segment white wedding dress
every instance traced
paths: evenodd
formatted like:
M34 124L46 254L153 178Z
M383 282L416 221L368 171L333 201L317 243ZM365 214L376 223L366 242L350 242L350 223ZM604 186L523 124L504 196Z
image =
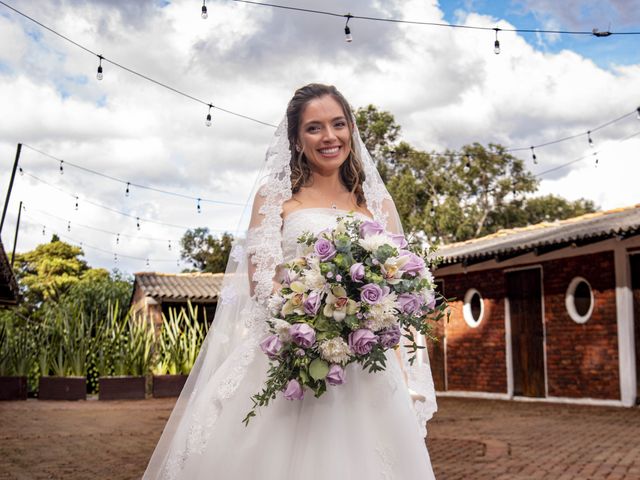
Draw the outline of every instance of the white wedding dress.
M173 440L182 444L171 446L181 453L166 460L163 478L187 480L209 479L222 480L357 480L427 480L435 478L421 430L418 424L401 368L393 350L387 353L387 370L371 374L356 363L346 366L346 384L329 387L319 399L307 390L303 400L288 401L280 394L266 407L259 408L247 427L241 422L253 405L250 397L262 389L268 369L268 358L259 350L249 365L245 376L222 408L203 400L215 397L205 386L192 394L193 415L185 416L182 421L192 424L179 426L182 432L195 432L199 438L206 438L206 442L197 442L198 448L183 448L190 443L178 436ZM292 212L284 221L282 233L284 258L291 259L297 255L297 237L305 231L317 232L335 226L337 217L345 212L328 208L312 208ZM215 419L215 428L210 436L206 430L212 409L220 412ZM228 361L232 361L238 356L231 354ZM240 344L239 349L248 347Z

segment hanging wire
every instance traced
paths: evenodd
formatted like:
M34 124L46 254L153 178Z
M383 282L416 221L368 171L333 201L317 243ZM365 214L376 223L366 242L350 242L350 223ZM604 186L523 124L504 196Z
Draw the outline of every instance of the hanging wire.
M88 200L86 198L82 201L97 207L129 218L138 218L146 223L149 223L184 230L192 229L193 227L189 226L174 224L136 216L128 213L117 210L94 201ZM47 185L50 187L68 195L75 195L68 191L50 183L30 173L25 172L25 175L39 182ZM217 232L224 232L228 230L210 228L209 230Z
M57 36L98 58L101 62L103 61L157 85L184 97L207 106L212 103L198 98L160 81L154 79L129 67L127 67L115 61L98 54L81 44L60 33L28 15L8 4L2 0L0 0L0 4L6 7L21 16L36 24ZM212 108L215 108L229 114L267 126L276 128L276 125L266 122L217 106Z
M301 12L336 17L346 17L348 15L356 19L382 22L440 27L479 30L494 30L494 27L487 27L437 22L430 22L377 17L346 14L328 11L302 8L248 0L232 0L236 2L253 5ZM536 29L503 28L503 31L522 33L546 33L576 35L585 35L598 37L605 36L592 31L549 30ZM640 31L633 31L629 32L607 32L606 36L613 35L639 35Z
M52 155L27 144L23 144L23 147L27 148L44 156L59 162L62 166L62 161L67 165L82 171L96 175L122 184L126 184L125 196L129 196L131 186L141 189L152 191L159 193L191 200L200 200L203 202L214 204L236 206L240 206L244 207L244 204L237 202L222 201L192 196L175 192L165 190L150 186L128 181L94 170L82 166L68 161L62 160Z

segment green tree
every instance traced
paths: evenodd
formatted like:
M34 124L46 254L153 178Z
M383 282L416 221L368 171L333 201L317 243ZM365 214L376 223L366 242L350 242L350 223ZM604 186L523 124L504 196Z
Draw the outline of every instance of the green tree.
M85 272L89 270L87 263L80 258L83 254L83 249L61 241L57 235L53 235L51 242L38 245L34 250L16 255L15 262L15 273L25 299L26 303L34 307L38 306L45 300L56 300L73 285L78 282Z
M227 264L233 241L233 236L226 232L219 238L212 236L209 232L209 228L202 228L188 229L181 239L181 258L187 261L193 265L197 271L213 273L224 272Z
M503 146L495 144L484 146L478 143L464 146L460 151L448 151L442 154L423 152L399 140L400 129L392 115L370 105L356 111L356 120L363 139L376 161L380 173L394 199L406 233L429 242L449 243L479 237L504 228L523 226L541 221L565 218L596 210L592 201L581 199L572 203L558 196L529 197L538 190L539 181L526 167L523 161L509 154Z

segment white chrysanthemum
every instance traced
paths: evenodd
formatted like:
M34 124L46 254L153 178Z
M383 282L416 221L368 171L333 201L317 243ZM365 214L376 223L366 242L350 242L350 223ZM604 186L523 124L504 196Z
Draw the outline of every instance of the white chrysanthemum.
M397 295L394 293L390 293L382 299L379 303L372 305L367 316L368 321L367 323L368 327L374 331L389 327L397 323Z
M281 341L286 342L291 341L291 336L289 332L291 325L290 323L284 320L276 318L271 319L274 324L274 328L276 333L279 337Z
M342 364L347 362L352 353L347 343L340 337L337 337L320 343L318 347L321 357L325 360L332 363L338 363Z
M325 277L321 274L319 266L318 259L316 258L309 263L310 268L304 271L302 280L307 287L311 290L322 290L326 283Z
M383 245L387 245L394 246L391 240L386 234L376 234L374 235L370 235L369 237L360 239L358 242L366 251L370 252L374 252Z

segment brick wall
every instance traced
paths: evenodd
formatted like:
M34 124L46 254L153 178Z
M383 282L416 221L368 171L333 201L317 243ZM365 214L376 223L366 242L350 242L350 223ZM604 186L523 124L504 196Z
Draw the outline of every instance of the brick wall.
M504 284L501 270L489 271L440 277L445 281L445 294L447 298L456 297L457 300L450 302L452 312L449 323L445 324L447 365L446 369L448 390L458 390L507 393L505 353L504 304ZM477 328L470 328L464 320L462 312L464 296L468 288L476 288L484 298L484 316Z
M590 255L566 258L543 263L544 321L545 319L548 392L550 396L581 398L620 399L618 362L614 259L613 252L603 252ZM499 269L485 271L443 276L435 276L445 281L445 296L458 298L450 304L452 312L450 321L445 327L447 342L447 377L449 390L457 390L507 393L505 332L504 273ZM571 319L565 307L565 296L568 285L575 276L583 276L593 288L595 304L592 316L585 324L578 324ZM470 328L463 319L462 308L464 295L469 288L476 288L484 297L484 318L477 328Z
M548 392L549 396L584 397L606 399L620 399L615 288L614 254L610 251L584 256L567 258L544 263L544 281ZM581 276L589 282L592 288L595 304L591 318L585 324L579 324L573 321L567 312L565 305L565 296L568 285L575 276Z

